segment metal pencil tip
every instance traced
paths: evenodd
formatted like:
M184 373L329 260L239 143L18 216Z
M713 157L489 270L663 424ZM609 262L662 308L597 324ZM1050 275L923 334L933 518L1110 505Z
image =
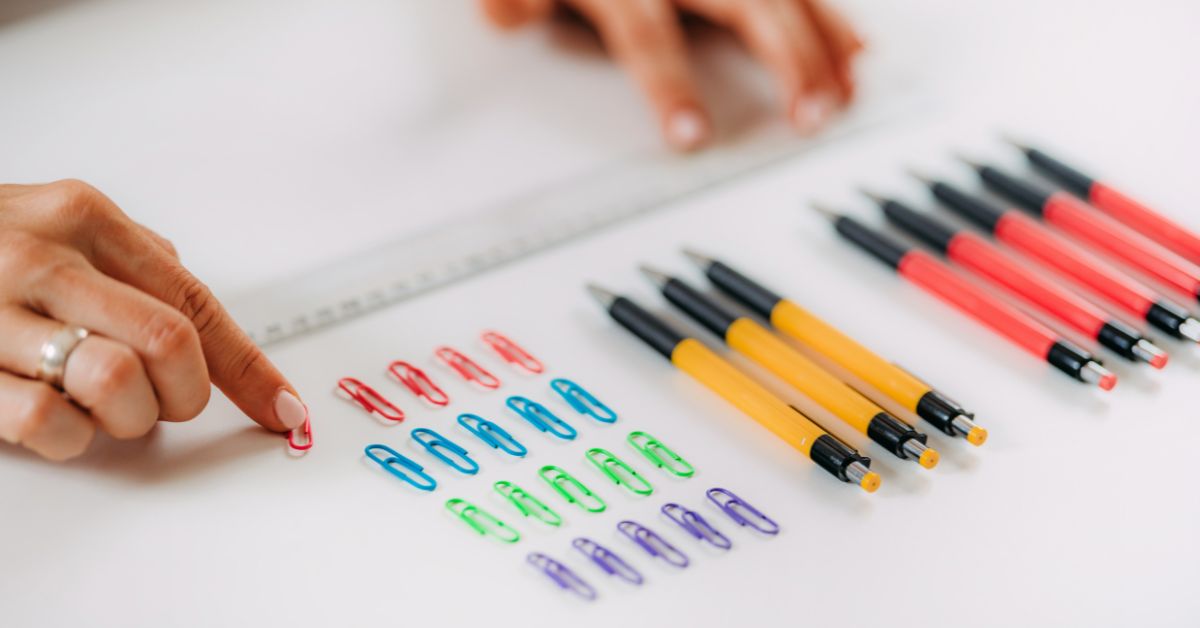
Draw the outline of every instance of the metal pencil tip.
M810 201L809 207L832 222L836 221L841 217L840 213L828 206L818 201Z
M882 205L886 203L889 199L883 195L875 192L868 188L860 186L857 189L858 192L878 204Z
M601 306L607 309L618 297L618 295L594 283L589 283L585 285L588 292Z
M642 274L658 287L660 288L666 285L671 280L671 276L654 268L647 265L640 265L639 270Z
M683 248L682 253L692 262L702 268L706 269L713 264L716 260L691 248Z

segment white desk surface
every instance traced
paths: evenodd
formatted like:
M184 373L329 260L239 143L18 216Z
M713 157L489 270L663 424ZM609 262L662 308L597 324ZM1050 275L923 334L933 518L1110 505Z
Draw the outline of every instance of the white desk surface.
M1192 188L1200 91L1195 81L1200 7L1193 2L923 2L884 7L853 4L873 42L871 72L901 66L941 102L928 114L821 150L578 242L271 351L305 396L315 416L318 444L304 459L288 458L278 437L261 433L221 399L193 424L162 426L147 440L125 444L103 439L81 460L55 466L5 446L0 467L0 624L141 626L434 624L619 626L624 625L1197 625L1200 509L1191 461L1198 350L1165 340L1174 362L1161 374L1112 362L1123 382L1107 395L1072 382L895 278L875 262L840 243L800 201L820 197L877 218L850 190L862 181L929 203L899 169L906 163L965 176L946 156L953 147L1016 161L993 137L1000 127L1043 138L1199 228ZM271 278L342 257L357 246L657 144L654 128L618 72L588 54L549 55L543 35L493 36L468 11L415 2L214 2L90 0L0 24L0 177L14 182L81 176L107 191L138 219L164 232L218 292L237 302ZM837 433L874 456L886 485L871 497L834 481L610 324L580 290L582 281L595 278L666 312L633 268L641 260L699 279L674 250L686 242L727 258L964 400L993 434L981 450L932 434L944 457L939 469L925 473L836 428ZM473 392L434 370L456 401L447 410L423 410L382 376L387 361L403 357L433 369L431 349L445 342L484 356L476 335L494 326L524 343L558 374L582 382L622 414L612 428L587 423L552 401L582 432L576 444L553 443L503 411L503 395L522 393L549 402L548 377L520 378L487 359L506 382L499 393ZM699 467L696 478L675 483L646 468L659 490L649 499L628 499L583 466L582 450L600 445L635 458L620 441L631 429L646 429L674 446ZM779 538L762 540L711 516L736 542L726 555L701 551L655 513L669 499L697 507L711 485L736 490L784 525ZM508 478L553 501L534 473L544 463L562 464L598 488L612 511L593 517L560 505L568 527L548 533L516 517L487 487ZM617 536L613 525L624 516L648 523L693 555L695 565L679 573L657 568ZM411 416L403 426L380 426L330 392L342 375L357 375L402 401ZM420 495L373 467L359 452L369 442L386 442L425 462L443 484L434 495ZM485 467L478 479L456 478L412 447L407 431L433 426L469 447ZM476 501L518 526L527 538L508 548L474 537L440 508L453 495ZM451 423L460 410L500 420L533 449L529 459L514 464L480 448ZM650 575L640 590L605 581L568 546L581 533L608 542ZM522 560L535 549L561 558L599 587L601 600L588 606L559 594ZM736 118L756 108L735 98L725 111Z

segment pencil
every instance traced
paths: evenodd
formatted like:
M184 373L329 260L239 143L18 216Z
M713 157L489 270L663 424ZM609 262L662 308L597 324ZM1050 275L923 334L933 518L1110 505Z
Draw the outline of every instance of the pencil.
M935 450L926 446L927 437L862 396L751 319L733 314L714 300L700 293L684 282L644 265L641 270L660 290L668 300L724 340L730 347L766 368L849 425L882 446L898 458L916 461L924 468L932 469L940 458Z
M874 492L880 485L880 476L869 470L870 460L828 433L797 410L777 397L714 353L698 340L686 337L630 300L590 283L586 289L614 320L665 357L675 366L726 400L841 481L858 485L867 492Z
M684 254L697 265L717 288L757 314L769 320L772 326L857 377L947 435L965 438L974 445L983 445L988 432L974 423L972 414L946 394L933 388L903 369L893 364L794 302L782 297L723 262L692 249L685 249Z

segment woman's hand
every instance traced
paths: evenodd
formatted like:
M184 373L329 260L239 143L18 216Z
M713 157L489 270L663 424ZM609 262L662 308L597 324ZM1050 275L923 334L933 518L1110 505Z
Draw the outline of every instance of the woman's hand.
M111 200L87 184L71 180L42 185L0 185L0 439L22 445L52 460L63 460L83 453L98 428L120 439L140 438L159 421L187 421L197 416L206 405L214 383L251 418L272 431L286 431L303 423L307 411L287 381L230 317L206 287L181 265L170 242L129 219ZM46 351L56 345L68 351L63 371L57 373ZM76 344L68 325L81 327L92 333Z
M481 0L485 13L494 24L508 29L548 18L559 3L579 12L597 28L607 48L630 72L648 96L661 121L662 132L668 143L681 151L700 147L711 136L711 122L688 71L684 36L679 22L682 10L733 30L772 73L780 86L784 113L800 133L810 134L818 130L836 110L850 101L854 92L852 62L863 43L846 20L822 0Z

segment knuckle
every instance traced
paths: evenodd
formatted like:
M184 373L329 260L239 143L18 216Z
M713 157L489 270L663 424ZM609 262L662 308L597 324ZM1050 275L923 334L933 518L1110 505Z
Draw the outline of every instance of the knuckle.
M202 336L220 320L222 312L218 302L208 287L180 266L176 273L176 278L169 283L175 286L173 293L168 295L168 302L174 305L179 312L190 321L193 327Z
M128 389L142 372L141 362L133 350L123 345L114 345L97 364L94 381L98 394L102 396L108 396Z
M145 350L148 358L155 361L167 359L179 355L198 342L197 334L191 322L179 312L167 310L156 314L145 326L146 340Z
M20 421L23 426L20 435L20 440L24 441L30 438L46 425L56 408L62 401L61 396L49 386L38 384L30 390L26 396L24 406L20 412Z
M105 218L109 213L109 206L101 192L86 182L76 179L66 179L50 184L50 188L56 196L53 210L59 218L71 222L88 222L101 218Z
M227 372L234 374L234 381L238 381L242 380L250 373L251 373L264 357L263 353L254 344L247 342L232 353L228 359Z

